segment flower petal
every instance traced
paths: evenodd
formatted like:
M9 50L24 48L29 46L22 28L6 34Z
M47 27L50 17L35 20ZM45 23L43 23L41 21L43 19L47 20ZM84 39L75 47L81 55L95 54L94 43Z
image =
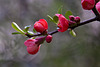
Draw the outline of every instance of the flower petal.
M42 25L40 21L37 21L34 25L34 29L38 32L43 33L45 30L44 25L43 27L43 23Z
M37 53L39 51L40 47L41 46L30 46L32 47L27 47L27 51L28 53L33 55Z
M42 19L39 20L41 24L45 27L46 31L48 29L48 25L46 20Z
M29 39L24 42L25 46L29 47L30 46L34 46L35 45L35 41L37 40L34 39Z
M59 27L58 31L63 32L67 30L69 26L69 23L67 19L61 14L56 14L57 17L58 15L59 20L58 27Z

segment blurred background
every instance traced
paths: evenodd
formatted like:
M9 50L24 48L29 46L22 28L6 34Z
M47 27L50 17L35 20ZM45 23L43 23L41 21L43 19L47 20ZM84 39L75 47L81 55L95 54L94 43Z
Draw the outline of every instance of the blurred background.
M77 37L72 37L68 32L68 31L61 33L60 32L53 35L53 41L49 44L46 43L46 42L42 44L40 51L35 55L31 55L27 53L26 48L24 44L24 41L28 39L27 38L21 35L12 35L11 33L16 31L11 27L11 24L13 21L16 22L23 30L25 25L32 25L31 29L29 30L32 30L34 22L39 20L40 19L45 19L48 21L49 27L49 31L55 30L56 28L55 24L51 22L50 21L47 16L47 15L54 16L57 12L60 6L63 6L63 15L66 11L71 10L74 16L78 16L77 15L81 17L81 21L91 18L95 16L92 11L87 11L82 9L81 2L81 0L0 0L0 67L100 67L100 32L99 27L100 29L100 23L98 22L97 21L77 28L75 30L77 34Z

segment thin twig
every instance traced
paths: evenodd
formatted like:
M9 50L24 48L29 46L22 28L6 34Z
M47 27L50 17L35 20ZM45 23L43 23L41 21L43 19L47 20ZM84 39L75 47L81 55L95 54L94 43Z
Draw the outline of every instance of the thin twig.
M56 30L51 32L47 33L50 35L52 35L58 32L58 30Z

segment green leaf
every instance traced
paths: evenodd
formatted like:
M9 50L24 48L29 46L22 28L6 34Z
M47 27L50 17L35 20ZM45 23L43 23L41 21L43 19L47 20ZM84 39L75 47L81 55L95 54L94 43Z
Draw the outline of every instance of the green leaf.
M35 34L37 32L34 28L33 31Z
M31 26L32 25L29 25L24 27L25 29L22 31L27 32L28 31Z
M11 22L13 23L11 24L14 29L19 32L24 34L24 32L15 22Z
M74 37L76 37L76 32L75 34L74 30L70 30L70 34Z
M35 34L31 31L28 31L27 34L31 35Z
M65 14L66 19L70 20L69 19L69 16L73 14L72 13L71 11L67 11Z
M12 35L21 34L23 33L17 32L13 32Z
M49 15L47 15L50 19L50 21L55 23L56 25L58 21L58 17L56 16L53 17L53 18Z
M57 14L58 12L58 14L62 14L62 7L64 6L61 6L58 10Z
M59 17L55 16L53 18L54 23L58 23L58 18Z
M37 37L33 37L30 39L35 39Z
M49 15L46 16L49 17L51 22L55 22L53 20L53 18Z

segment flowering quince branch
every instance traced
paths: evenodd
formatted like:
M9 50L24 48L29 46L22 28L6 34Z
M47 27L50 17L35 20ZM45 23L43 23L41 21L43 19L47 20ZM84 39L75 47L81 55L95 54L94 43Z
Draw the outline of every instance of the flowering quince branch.
M26 40L24 43L27 48L27 52L30 54L34 55L35 54L39 51L41 44L43 44L45 40L48 44L49 43L52 41L52 35L59 32L65 32L66 30L70 30L70 34L75 37L76 35L73 29L74 29L80 26L90 23L94 21L100 21L100 13L99 15L100 11L100 1L98 0L81 0L81 2L83 9L88 10L92 10L94 13L95 15L96 16L87 20L83 21L80 22L80 17L78 16L74 17L76 16L73 16L71 12L69 11L66 12L64 17L61 13L62 8L61 10L61 8L59 9L57 14L55 14L55 15L52 19L52 17L48 15L48 16L52 22L54 22L57 26L57 30L56 30L49 32L48 31L48 24L46 20L44 19L40 19L40 20L35 22L33 32L31 31L29 31L30 25L29 26L25 26L25 29L23 30L14 22L12 22L12 27L18 32L11 33L14 34L21 34L26 36L31 39ZM37 37L38 36L40 37Z

